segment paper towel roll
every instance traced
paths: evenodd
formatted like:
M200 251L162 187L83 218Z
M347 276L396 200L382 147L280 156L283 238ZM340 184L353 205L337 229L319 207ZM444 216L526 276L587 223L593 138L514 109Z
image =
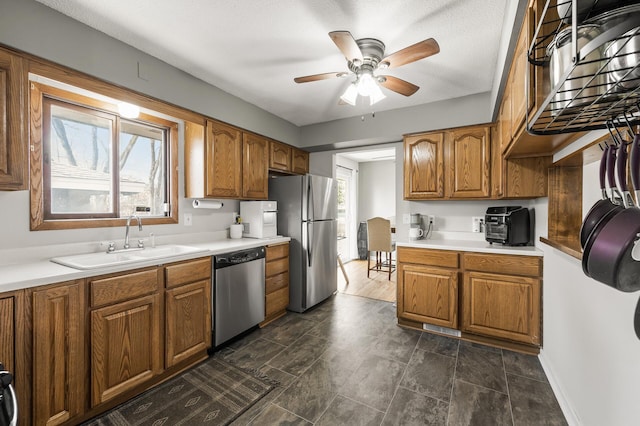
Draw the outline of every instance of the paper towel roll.
M223 203L218 201L208 200L204 200L194 199L193 202L193 206L194 208L215 209L220 209L223 205Z

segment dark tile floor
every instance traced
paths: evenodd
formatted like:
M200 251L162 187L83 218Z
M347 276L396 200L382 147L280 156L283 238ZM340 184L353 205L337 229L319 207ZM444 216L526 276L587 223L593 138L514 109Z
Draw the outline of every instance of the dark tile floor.
M258 369L282 385L237 419L234 425L276 425L280 424L311 425L566 425L565 420L537 358L530 356L398 327L394 304L344 294L338 294L305 314L291 313L263 329L257 330L219 352L220 356L244 368Z

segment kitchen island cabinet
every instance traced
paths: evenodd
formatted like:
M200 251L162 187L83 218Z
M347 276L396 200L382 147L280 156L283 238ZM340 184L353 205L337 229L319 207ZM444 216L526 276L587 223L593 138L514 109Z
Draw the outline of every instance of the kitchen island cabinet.
M211 258L205 258L196 260L175 263L166 266L166 299L165 308L166 346L165 363L167 368L177 365L184 360L205 352L211 345Z
M94 407L130 391L161 373L163 369L163 344L161 323L162 301L160 290L162 275L162 269L153 267L124 274L104 276L89 280L91 306L90 321L91 356L91 406Z
M541 306L542 258L537 256L464 252L400 246L398 250L397 314L399 325L421 329L427 324L431 331L443 332L460 336L465 339L534 353L541 344ZM446 327L449 331L437 327Z
M33 371L32 382L33 425L56 425L69 422L84 412L85 392L85 284L83 279L40 288L32 292L33 331L32 352Z

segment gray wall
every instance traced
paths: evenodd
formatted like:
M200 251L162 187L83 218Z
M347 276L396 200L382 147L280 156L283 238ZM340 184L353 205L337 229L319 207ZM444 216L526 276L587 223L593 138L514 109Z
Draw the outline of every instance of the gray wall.
M357 221L361 222L377 216L388 218L395 215L396 191L395 172L396 164L395 160L364 162L359 163L358 184L359 189L358 198L358 204Z

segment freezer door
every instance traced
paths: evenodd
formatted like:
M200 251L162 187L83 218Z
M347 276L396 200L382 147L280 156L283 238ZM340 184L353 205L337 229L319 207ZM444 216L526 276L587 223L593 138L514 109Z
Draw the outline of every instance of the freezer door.
M303 221L329 220L337 218L337 184L335 180L324 176L306 175L303 187L303 207Z
M306 294L303 301L305 310L308 309L332 295L337 289L337 225L335 220L311 222L303 223L303 250L304 266L306 270Z

